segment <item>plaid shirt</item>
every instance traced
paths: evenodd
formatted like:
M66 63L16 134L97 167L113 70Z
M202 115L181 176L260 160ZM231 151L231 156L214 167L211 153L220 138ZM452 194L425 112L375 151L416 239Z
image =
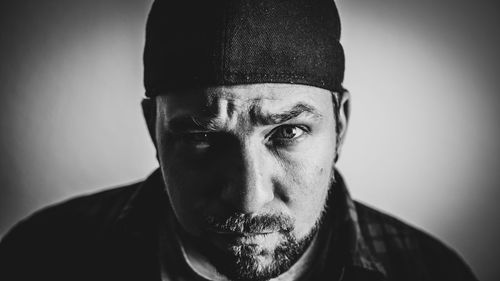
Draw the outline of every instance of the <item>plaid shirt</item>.
M144 182L74 199L42 210L15 226L0 242L0 280L121 280L160 281L161 277L159 250L159 215L164 213L166 198L160 173L158 169ZM454 252L432 237L389 216L352 200L340 175L336 172L336 182L327 203L327 214L320 233L323 233L321 259L314 267L312 280L373 281L378 280L397 281L411 281L476 280L470 270ZM175 277L188 276L187 269L178 257L165 266L173 280L195 280Z
M396 280L414 281L433 280L452 280L456 281L477 280L469 268L455 252L431 236L400 221L388 215L360 203L352 200L341 176L337 171L336 176L337 182L334 187L333 206L340 221L341 227L337 230L344 239L342 244L347 247L347 254L344 260L345 276L343 280Z

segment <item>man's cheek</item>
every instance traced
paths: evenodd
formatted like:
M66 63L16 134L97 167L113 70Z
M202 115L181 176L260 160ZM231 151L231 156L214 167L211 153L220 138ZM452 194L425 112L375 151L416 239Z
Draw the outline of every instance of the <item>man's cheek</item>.
M165 144L160 151L162 160L162 164L170 168L173 173L178 173L185 174L188 176L197 175L201 175L213 166L214 156L210 151L205 151L196 149L180 142L171 141L169 144Z
M297 223L302 223L307 228L313 224L321 212L324 206L329 187L332 168L325 165L318 166L310 162L305 161L300 165L296 165L294 169L288 169L287 174L284 178L283 186L285 186L290 199L288 206L294 214L297 220Z
M167 175L169 187L180 191L177 191L187 197L192 196L206 196L213 192L217 181L216 179L216 175L208 169L202 169L202 166L197 163L172 163L164 173Z
M325 161L322 162L316 161L310 157L296 157L296 158L283 163L284 165L282 170L284 171L283 179L287 182L286 186L290 186L292 192L296 192L304 194L307 194L317 189L316 187L318 182L322 182L322 179L329 177L331 168L327 166L329 162Z

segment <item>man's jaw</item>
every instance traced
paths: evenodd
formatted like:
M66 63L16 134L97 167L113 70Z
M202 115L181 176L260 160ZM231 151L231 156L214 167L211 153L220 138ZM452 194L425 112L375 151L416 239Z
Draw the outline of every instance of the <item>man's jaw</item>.
M259 231L245 231L245 232L225 230L218 230L216 231L212 228L199 237L196 238L198 247L202 254L210 260L217 271L231 280L268 280L277 277L290 269L309 247L319 228L319 223L317 223L306 236L301 239L296 238L292 231L293 227L287 227L283 228L279 231L272 227L267 229L263 226L258 226L254 229ZM244 229L246 228L234 227L230 229Z

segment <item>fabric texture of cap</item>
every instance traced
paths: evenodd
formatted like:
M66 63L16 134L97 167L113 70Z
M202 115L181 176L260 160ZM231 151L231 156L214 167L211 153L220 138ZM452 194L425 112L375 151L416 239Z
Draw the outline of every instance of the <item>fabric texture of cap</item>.
M286 83L310 85L333 91L341 91L344 73L344 55L340 40L340 21L337 9L333 0L195 0L188 1L157 0L153 3L148 19L146 29L146 42L144 52L144 81L147 97L175 93L177 89L256 83Z

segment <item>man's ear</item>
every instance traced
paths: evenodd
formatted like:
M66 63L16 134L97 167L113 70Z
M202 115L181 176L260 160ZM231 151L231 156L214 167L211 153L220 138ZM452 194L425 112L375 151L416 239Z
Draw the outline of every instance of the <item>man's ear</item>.
M347 90L343 92L338 94L338 100L337 98L338 106L338 112L337 116L336 116L338 120L336 120L337 124L337 136L336 157L335 162L337 162L339 156L344 142L347 131L350 114L350 103L351 95Z
M156 134L156 99L154 98L144 98L141 103L144 117L145 119L149 134L156 148L157 147Z

